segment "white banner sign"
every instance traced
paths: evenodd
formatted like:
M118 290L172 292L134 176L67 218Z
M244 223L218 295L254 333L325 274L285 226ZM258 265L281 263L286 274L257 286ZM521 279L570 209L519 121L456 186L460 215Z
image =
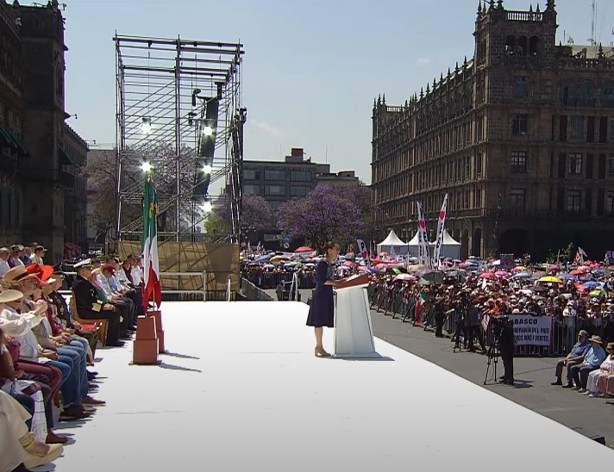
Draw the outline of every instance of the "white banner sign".
M514 333L516 341L516 345L520 346L524 345L537 346L549 346L551 342L553 318L549 316L540 316L522 315L518 314L508 316L514 325Z

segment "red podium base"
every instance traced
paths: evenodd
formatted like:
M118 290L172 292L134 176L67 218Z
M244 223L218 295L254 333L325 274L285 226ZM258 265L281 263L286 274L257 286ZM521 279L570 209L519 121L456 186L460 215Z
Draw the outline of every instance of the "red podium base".
M152 310L147 312L147 317L151 317L155 320L156 332L159 343L159 353L165 353L164 335L164 331L162 325L162 315L161 311L157 310Z
M146 317L139 317L137 320L137 329L136 336L133 347L133 364L138 365L153 365L158 364L159 342L157 335L155 318L148 316Z

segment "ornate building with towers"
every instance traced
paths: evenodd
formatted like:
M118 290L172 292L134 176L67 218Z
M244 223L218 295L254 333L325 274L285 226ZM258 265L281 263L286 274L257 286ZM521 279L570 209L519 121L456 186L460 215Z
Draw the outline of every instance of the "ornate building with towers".
M586 46L556 45L557 14L554 0L548 0L544 9L530 7L529 11L509 11L502 0L479 3L475 25L475 46L473 57L455 65L400 106L390 106L382 96L373 103L372 184L376 206L376 225L384 236L390 228L410 239L416 231L416 201L424 204L429 229L435 229L440 207L445 195L449 195L447 229L452 236L462 243L462 255L486 256L512 252L518 257L528 251L538 260L572 242L584 248L592 258L601 259L605 250L614 248L614 48L598 45Z

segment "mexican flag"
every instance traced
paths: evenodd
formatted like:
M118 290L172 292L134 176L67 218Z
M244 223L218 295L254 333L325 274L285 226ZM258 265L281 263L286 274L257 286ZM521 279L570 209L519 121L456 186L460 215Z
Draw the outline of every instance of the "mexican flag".
M422 309L428 297L427 293L425 291L421 291L418 297L415 310L416 314L415 318L417 323L420 323L422 319Z
M144 203L144 225L142 241L142 252L144 260L143 268L144 276L143 299L143 305L147 309L149 300L153 300L158 308L161 304L161 291L157 241L157 217L159 210L156 191L150 178L145 182Z

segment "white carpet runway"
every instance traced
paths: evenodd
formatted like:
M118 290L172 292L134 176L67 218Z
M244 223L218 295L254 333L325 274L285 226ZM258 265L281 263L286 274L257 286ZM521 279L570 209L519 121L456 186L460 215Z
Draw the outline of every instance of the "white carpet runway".
M376 349L385 360L320 359L313 356L313 330L305 326L307 306L301 303L225 302L165 302L162 307L167 351L160 366L131 366L132 344L96 353L101 360L95 368L104 378L96 397L108 401L91 419L58 431L74 435L75 443L67 446L63 457L56 461L56 472L141 470L148 471L193 470L212 471L371 471L448 470L496 469L501 472L555 467L560 470L582 470L590 464L604 466L614 458L612 451L556 423L376 338ZM325 331L325 348L333 352L333 330Z

